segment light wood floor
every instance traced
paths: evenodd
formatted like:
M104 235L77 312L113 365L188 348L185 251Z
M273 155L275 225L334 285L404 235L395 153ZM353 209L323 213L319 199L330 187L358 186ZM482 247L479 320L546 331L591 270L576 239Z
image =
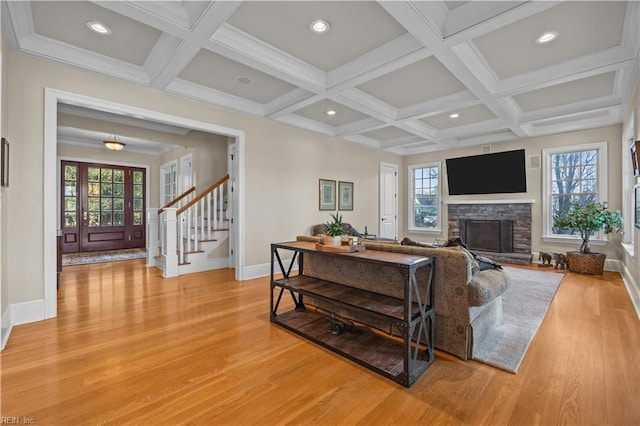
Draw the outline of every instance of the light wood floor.
M474 361L466 362L439 352L432 367L409 390L275 326L268 322L269 303L268 278L236 283L230 269L163 280L158 270L145 268L143 259L108 264L66 267L61 276L57 319L14 327L7 347L2 353L1 416L32 418L39 425L114 424L200 424L204 425L289 424L388 424L411 425L445 424L640 425L640 324L619 274L611 273L596 277L567 273L516 376Z

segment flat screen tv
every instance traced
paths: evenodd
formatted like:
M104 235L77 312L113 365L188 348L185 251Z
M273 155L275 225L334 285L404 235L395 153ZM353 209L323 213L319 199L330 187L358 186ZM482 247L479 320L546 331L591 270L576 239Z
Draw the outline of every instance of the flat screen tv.
M449 191L449 195L486 194L507 193L523 193L527 192L526 180L525 149L456 158L446 159L447 174Z

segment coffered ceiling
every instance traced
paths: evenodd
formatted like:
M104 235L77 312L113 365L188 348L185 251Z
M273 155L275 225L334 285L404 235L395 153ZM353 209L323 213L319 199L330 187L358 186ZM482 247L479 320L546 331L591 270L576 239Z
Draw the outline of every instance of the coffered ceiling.
M186 97L402 155L502 142L521 138L619 124L640 72L640 2L596 1L353 1L224 1L69 1L3 1L3 29L10 48L31 55L60 62ZM310 24L319 18L329 23L329 30L321 35L310 31ZM94 34L86 24L97 20L112 31L109 35ZM542 45L535 39L548 30L557 32L557 39Z

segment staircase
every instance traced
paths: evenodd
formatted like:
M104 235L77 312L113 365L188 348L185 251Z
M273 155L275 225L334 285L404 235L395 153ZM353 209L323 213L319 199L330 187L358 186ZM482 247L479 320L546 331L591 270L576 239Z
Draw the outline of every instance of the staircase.
M229 267L229 228L231 213L228 207L229 185L229 175L226 175L197 196L193 187L161 209L148 209L147 214L148 241L147 252L147 266L155 266L162 270L164 277L173 277L185 274Z

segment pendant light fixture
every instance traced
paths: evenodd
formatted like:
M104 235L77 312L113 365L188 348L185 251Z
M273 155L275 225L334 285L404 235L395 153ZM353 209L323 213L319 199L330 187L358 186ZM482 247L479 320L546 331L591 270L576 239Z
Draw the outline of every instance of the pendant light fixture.
M126 145L126 144L122 142L118 139L117 135L113 134L109 139L103 141L103 143L107 148L111 150L118 151L122 150Z

